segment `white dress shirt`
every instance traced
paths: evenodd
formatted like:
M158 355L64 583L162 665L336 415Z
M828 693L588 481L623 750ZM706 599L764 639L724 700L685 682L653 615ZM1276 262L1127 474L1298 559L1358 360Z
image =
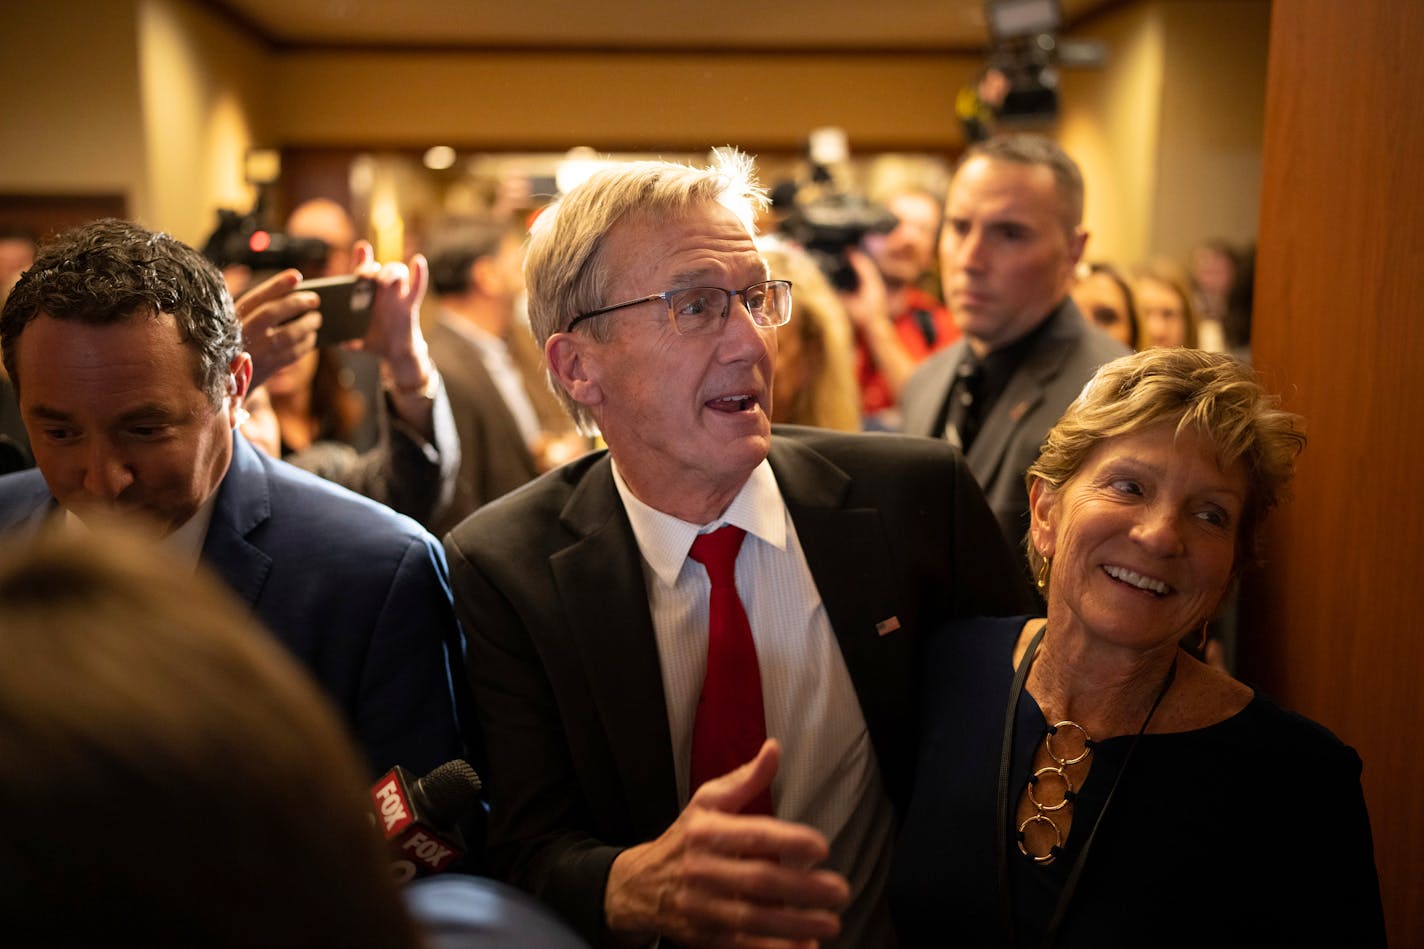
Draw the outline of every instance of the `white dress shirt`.
M747 614L757 652L768 736L779 739L783 757L771 791L776 817L816 827L831 843L830 867L847 876L854 896L843 917L842 945L879 945L888 924L882 900L893 834L893 814L850 676L770 465L763 460L718 521L697 526L651 508L633 495L614 463L614 478L641 552L663 682L680 805L688 803L693 722L706 667L710 583L704 567L688 557L694 537L729 523L747 532L736 562L736 585Z

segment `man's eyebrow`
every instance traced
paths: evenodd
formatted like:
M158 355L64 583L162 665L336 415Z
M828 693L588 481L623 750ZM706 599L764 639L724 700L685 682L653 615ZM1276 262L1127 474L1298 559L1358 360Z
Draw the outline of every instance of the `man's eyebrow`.
M699 287L716 286L710 282L712 278L709 270L704 268L684 271L674 274L672 278L673 284L670 289L680 289L692 287Z
M35 418L50 421L69 421L73 417L68 413L42 405L35 405L25 414Z
M175 415L173 409L160 403L147 403L129 410L121 415L118 420L121 424L155 419L172 419Z

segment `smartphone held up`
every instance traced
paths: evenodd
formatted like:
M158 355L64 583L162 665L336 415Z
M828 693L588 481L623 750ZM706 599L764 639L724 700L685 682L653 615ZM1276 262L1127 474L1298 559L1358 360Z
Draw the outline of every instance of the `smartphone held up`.
M325 346L364 337L371 322L376 289L375 279L344 274L340 276L304 280L296 286L295 291L309 291L317 294L320 302L316 308L323 316L317 339L317 346Z

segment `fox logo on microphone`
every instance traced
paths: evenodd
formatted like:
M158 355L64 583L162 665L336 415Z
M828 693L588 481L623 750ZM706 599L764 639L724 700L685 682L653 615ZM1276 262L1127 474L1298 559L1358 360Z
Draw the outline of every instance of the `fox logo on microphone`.
M392 874L400 882L446 870L464 855L464 843L458 827L458 820L479 802L480 779L465 761L455 760L416 780L400 766L395 767L371 788L371 796L392 856Z
M413 821L410 808L407 804L407 795L399 774L393 770L384 777L372 790L372 797L383 823L383 830L388 839L394 834L398 834Z

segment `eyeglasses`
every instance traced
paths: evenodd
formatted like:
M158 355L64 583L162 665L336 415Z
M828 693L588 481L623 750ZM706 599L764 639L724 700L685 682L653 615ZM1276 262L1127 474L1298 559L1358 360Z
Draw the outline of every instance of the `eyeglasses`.
M754 323L759 327L770 328L782 326L789 322L792 307L791 282L784 280L770 280L751 285L738 292L714 287L699 287L671 290L583 313L568 323L567 332L587 319L617 310L660 300L666 303L670 320L676 332L684 336L706 335L719 331L729 313L732 297L740 296Z

